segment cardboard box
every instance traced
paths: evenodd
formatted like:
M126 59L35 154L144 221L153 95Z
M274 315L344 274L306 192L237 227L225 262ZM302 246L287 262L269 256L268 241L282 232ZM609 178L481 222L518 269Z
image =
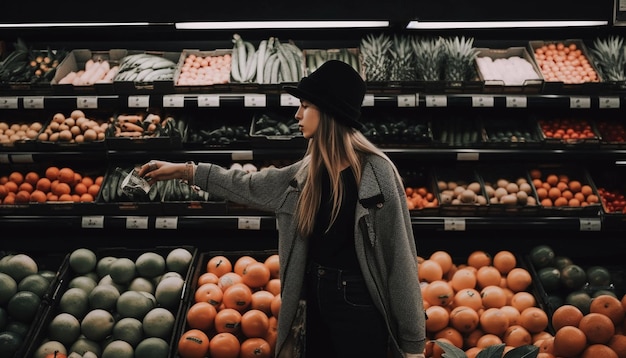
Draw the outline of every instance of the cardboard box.
M185 92L202 93L206 92L210 93L214 92L219 93L229 92L231 79L230 74L220 82L214 83L208 82L207 78L199 75L197 80L192 83L182 82L186 80L183 76L182 71L189 56L206 58L227 56L228 60L228 65L230 68L230 60L232 53L232 49L219 49L211 51L203 51L190 49L186 49L181 52L176 71L173 80L175 92ZM198 72L201 72L203 69L207 71L211 70L215 71L208 63L205 67L201 65Z
M61 94L115 94L113 79L106 82L96 82L92 84L76 85L69 83L58 83L73 72L77 73L85 70L86 64L89 60L96 62L107 62L110 71L115 71L115 67L119 66L121 59L130 52L125 49L111 49L107 51L94 51L87 49L75 49L70 52L59 66L51 83L54 93Z
M543 85L543 79L541 72L536 63L524 47L510 47L505 49L477 48L478 53L476 61L479 77L485 84L484 90L488 92L505 93L540 93ZM517 61L521 60L525 61L534 72L534 76L530 74L524 78L509 78L508 80L502 72L485 73L484 69L505 69L504 66L486 62L481 67L479 58L489 58L494 61L512 61ZM521 62L518 66L524 66ZM514 62L507 62L508 65Z
M125 58L120 59L120 71L114 80L115 93L120 94L155 93L173 93L174 89L174 75L176 71L176 66L180 58L180 52L148 51L130 51L126 56L145 54L163 58L172 62L172 64L164 69L167 74L166 79L146 81L147 80L134 80L132 76L126 78L124 74L127 71L123 69ZM142 67L138 66L128 70L138 73L137 70ZM169 75L171 71L171 76Z

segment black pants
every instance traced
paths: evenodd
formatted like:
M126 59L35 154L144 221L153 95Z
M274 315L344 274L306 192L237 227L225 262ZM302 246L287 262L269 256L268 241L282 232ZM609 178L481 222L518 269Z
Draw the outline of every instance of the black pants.
M387 358L388 342L388 333L382 316L373 304L362 276L360 272L350 272L321 266L313 263L307 271L306 282L306 328L305 333L306 341L305 358L360 357Z

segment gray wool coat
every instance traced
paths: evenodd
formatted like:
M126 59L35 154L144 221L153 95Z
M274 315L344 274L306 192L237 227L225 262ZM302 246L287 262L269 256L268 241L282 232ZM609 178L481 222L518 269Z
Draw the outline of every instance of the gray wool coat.
M358 190L359 198L356 209L355 228L355 241L358 259L370 293L376 305L385 317L392 343L393 357L403 357L402 352L423 353L425 345L425 316L420 288L417 278L417 252L403 185L398 181L390 162L374 154L364 157L363 172ZM299 196L305 180L308 157L291 165L281 168L265 168L257 172L248 173L242 170L228 169L210 163L199 163L194 176L194 183L204 190L231 201L275 213L279 238L278 243L278 253L280 258L281 308L278 320L278 335L276 347L276 356L291 356L286 347L300 300L307 255L307 240L297 235L295 214Z

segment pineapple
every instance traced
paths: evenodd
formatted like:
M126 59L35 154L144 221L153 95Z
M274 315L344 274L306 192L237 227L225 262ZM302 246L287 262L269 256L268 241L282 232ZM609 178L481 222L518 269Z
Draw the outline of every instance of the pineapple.
M622 81L626 80L625 70L626 68L626 47L623 46L623 38L619 36L612 36L605 40L598 38L594 41L594 48L591 49L592 59L604 79L610 81Z
M412 41L410 37L399 35L394 35L392 45L389 52L391 59L391 65L389 77L391 81L416 81L415 64L415 54L411 46Z
M363 57L365 69L365 74L368 81L387 81L389 78L389 72L391 61L389 54L390 49L392 45L392 41L390 36L381 33L380 35L369 34L362 38L360 44L360 51Z
M416 79L424 81L439 81L441 78L441 73L444 62L443 41L442 37L436 38L421 39L417 37L413 37L411 44L415 55L415 72Z
M474 62L478 52L473 46L473 38L468 38L455 36L454 38L449 38L444 40L445 65L444 72L444 80L449 81L464 81L472 78L475 74Z

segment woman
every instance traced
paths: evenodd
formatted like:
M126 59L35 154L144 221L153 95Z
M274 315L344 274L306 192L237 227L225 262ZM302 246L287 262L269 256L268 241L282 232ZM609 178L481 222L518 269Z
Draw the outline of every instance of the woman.
M361 133L359 119L366 88L363 79L350 65L340 61L327 61L308 77L304 77L296 87L285 87L287 92L300 99L300 105L295 115L304 138L308 140L308 148L302 160L283 168L268 168L252 173L205 163L176 163L152 161L142 166L138 173L151 182L170 179L183 179L219 197L275 213L279 235L278 252L280 259L281 299L276 356L293 356L288 343L301 299L306 301L305 350L307 358L328 357L389 357L423 357L425 342L425 317L417 272L417 253L402 181L394 164Z

